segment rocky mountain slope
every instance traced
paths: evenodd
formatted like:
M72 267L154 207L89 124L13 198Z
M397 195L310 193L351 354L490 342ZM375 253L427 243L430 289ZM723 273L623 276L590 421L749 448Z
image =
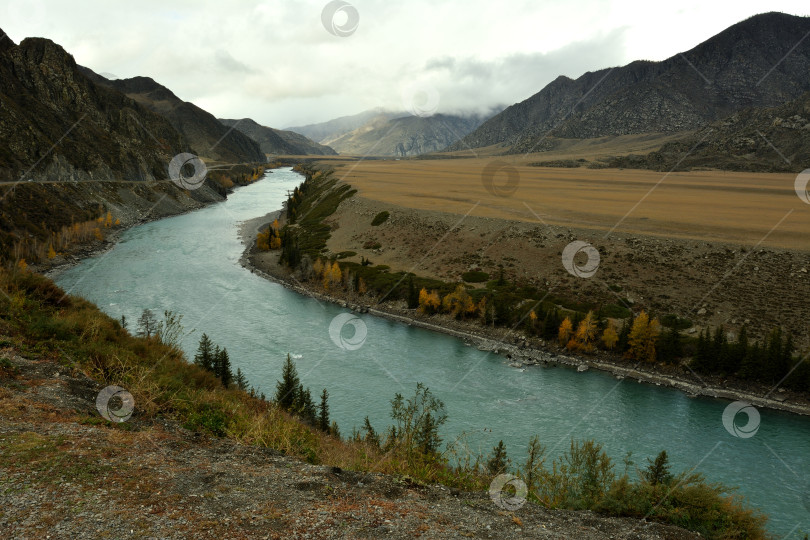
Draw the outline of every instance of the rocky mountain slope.
M213 115L191 103L183 101L167 88L148 77L136 77L128 79L109 80L86 69L86 73L95 80L98 84L112 88L126 95L143 106L165 117L177 131L181 133L195 154L215 160L230 163L265 162L265 157L258 144L240 131L231 130L216 119Z
M93 82L102 79L80 65L60 46L47 39L29 38L16 45L0 30L0 182L7 183L0 186L0 260L25 258L29 264L40 262L49 244L60 252L51 262L85 247L86 241L67 229L91 222L109 212L124 226L140 221L178 213L223 199L231 186L252 181L262 168L249 164L218 170L209 169L205 183L194 191L182 190L168 180L168 165L176 154L193 150L188 141L166 118L109 86ZM238 133L245 147L220 155L266 162L265 158L253 141ZM211 116L218 130L228 130ZM228 149L231 142L227 137L223 148Z
M743 110L680 139L663 145L660 150L641 156L627 156L614 159L609 164L614 167L645 168L657 170L686 170L696 167L708 167L728 170L772 172L799 172L810 167L810 92L778 108L751 108Z
M469 148L502 145L514 153L540 150L546 134L575 139L612 135L693 130L747 107L778 106L810 89L810 79L804 76L810 69L810 40L803 39L810 30L810 17L799 17L778 13L765 13L738 23L690 50L660 62L637 61L621 67L589 72L574 80L562 75L527 100L511 106L485 123L462 141L451 146L450 150L460 151Z
M392 156L402 157L418 155L438 151L457 141L480 125L483 120L480 116L461 116L437 114L429 117L423 117L404 114L394 118L383 116L376 117L366 124L329 142L330 146L342 154Z
M6 36L0 43L0 181L29 180L75 180L104 179L149 180L166 177L167 165L173 156L187 149L185 141L166 119L114 90L95 84L85 76L71 55L58 45L47 39L29 38L16 45Z
M338 155L332 148L315 142L303 135L292 131L280 130L261 125L248 117L240 120L232 119L218 119L221 123L230 128L234 128L246 135L259 144L261 151L266 154L307 155Z

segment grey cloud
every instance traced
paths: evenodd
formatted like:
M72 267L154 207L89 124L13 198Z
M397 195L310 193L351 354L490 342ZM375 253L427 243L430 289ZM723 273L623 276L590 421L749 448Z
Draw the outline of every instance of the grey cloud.
M220 49L216 51L214 59L218 67L224 71L230 73L242 73L247 74L256 73L256 71L245 64L235 59L231 54L224 50Z
M423 76L438 88L442 95L441 112L453 113L474 111L484 113L494 107L521 101L536 93L560 75L576 78L586 72L622 63L624 59L624 43L626 28L619 28L590 39L572 43L547 53L518 53L492 60L482 60L470 57L463 58L445 57L432 58L426 61L420 73L410 75L416 77Z

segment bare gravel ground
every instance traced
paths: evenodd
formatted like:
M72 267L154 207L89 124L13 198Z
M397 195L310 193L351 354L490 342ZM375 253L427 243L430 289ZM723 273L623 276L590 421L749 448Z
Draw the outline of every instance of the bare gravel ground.
M100 386L80 373L68 373L50 360L24 359L8 348L0 351L0 357L10 360L15 368L0 370L0 538L69 538L73 539L128 538L473 538L692 539L700 536L672 527L629 519L606 518L587 512L550 511L529 503L513 513L498 509L485 493L460 493L441 486L420 486L404 478L362 473L304 463L265 449L243 445L190 432L170 421L142 419L136 414L126 423L114 426L100 418L93 405Z

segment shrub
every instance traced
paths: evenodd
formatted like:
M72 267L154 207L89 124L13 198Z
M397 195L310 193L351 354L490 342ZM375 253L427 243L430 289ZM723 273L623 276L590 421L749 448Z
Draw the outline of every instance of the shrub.
M482 283L487 281L490 277L488 273L481 271L470 271L464 272L461 276L464 281L470 283Z
M609 304L602 307L600 314L603 317L622 319L628 318L632 314L630 310L623 306L615 304Z
M373 219L371 223L372 226L378 226L385 222L389 217L390 215L388 211L383 211L379 213L373 218Z
M197 410L193 411L188 415L187 420L184 424L184 428L195 431L206 431L216 436L221 437L226 436L227 420L226 413L220 408L208 403L203 403Z
M692 327L693 325L691 320L687 318L682 318L674 314L669 314L664 316L660 320L662 326L679 330L684 330Z

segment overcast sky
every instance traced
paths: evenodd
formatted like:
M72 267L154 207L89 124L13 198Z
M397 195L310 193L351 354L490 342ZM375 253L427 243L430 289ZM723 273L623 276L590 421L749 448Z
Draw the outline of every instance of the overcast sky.
M251 117L262 124L279 127L318 122L372 108L406 109L409 96L438 101L438 111L482 110L500 104L508 105L526 99L561 74L574 78L585 72L623 64L638 59L661 60L692 47L738 21L764 11L781 11L798 15L810 15L808 0L712 2L704 0L654 1L426 0L349 0L360 19L353 34L343 37L331 34L321 20L326 1L276 0L265 1L213 0L114 2L98 0L0 0L0 27L17 43L27 36L44 36L62 45L83 66L122 78L139 75L150 76L182 97L223 118ZM337 12L333 20L338 30L352 26L350 7Z

